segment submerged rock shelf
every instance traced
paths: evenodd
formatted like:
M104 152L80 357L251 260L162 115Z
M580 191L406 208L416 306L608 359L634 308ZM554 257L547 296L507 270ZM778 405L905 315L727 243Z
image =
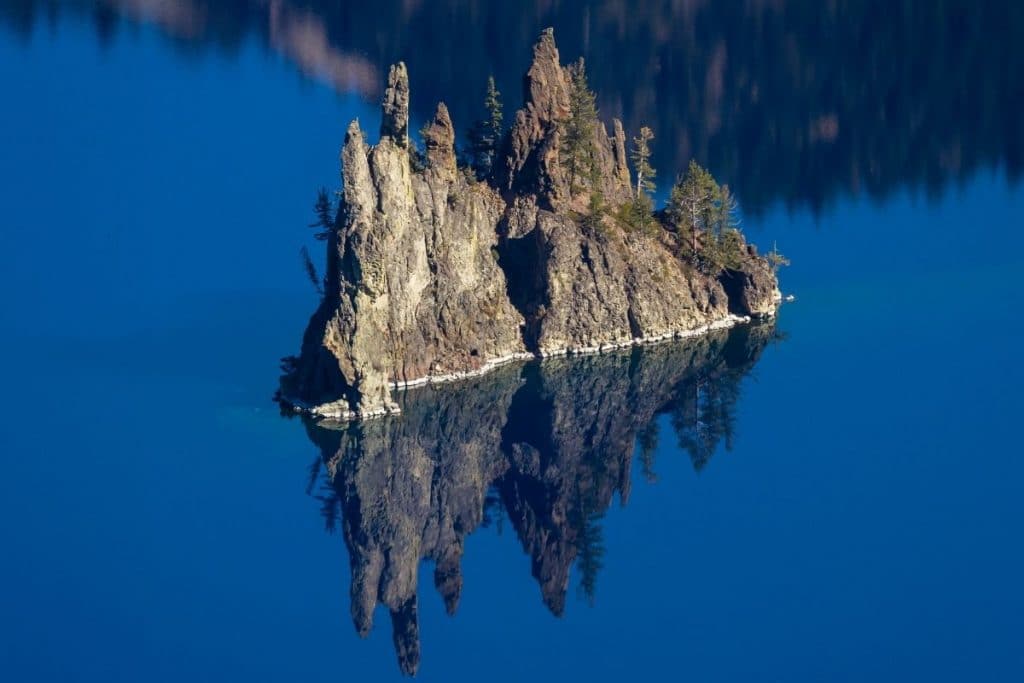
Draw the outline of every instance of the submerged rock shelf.
M596 120L575 149L565 144L577 110L581 67L563 67L550 29L535 44L532 63L524 79L524 101L509 130L496 141L485 171L458 163L455 131L444 103L421 132L425 149L421 153L409 138L409 89L406 65L397 63L388 74L379 143L369 146L357 120L349 125L341 155L342 195L335 220L326 228L327 266L322 299L307 328L299 357L286 359L279 397L291 409L339 419L358 419L400 411L391 391L398 387L472 377L514 360L570 353L590 353L697 334L774 313L780 298L773 267L734 230L730 265L712 269L697 267L701 239L695 231L685 238L665 213L647 212L639 227L624 217L643 197L642 182L634 182L626 156L626 136L620 121L613 121L612 134ZM578 175L570 155L583 148L588 172Z

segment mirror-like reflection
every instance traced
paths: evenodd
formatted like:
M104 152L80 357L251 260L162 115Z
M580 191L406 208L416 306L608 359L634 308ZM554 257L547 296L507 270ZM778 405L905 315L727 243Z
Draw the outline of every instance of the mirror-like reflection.
M1019 178L1024 162L1024 119L1018 110L1024 97L1024 51L1017 49L1024 32L1024 3L922 0L810 2L628 2L624 0L568 0L564 2L482 3L466 0L425 3L389 0L371 3L304 0L15 0L0 4L0 21L29 36L37 23L55 25L62 9L93 23L102 41L113 40L121 20L155 23L187 53L212 48L222 54L236 53L250 37L287 58L305 75L376 101L387 65L404 58L410 65L418 118L426 121L439 99L446 102L459 132L480 116L486 77L494 74L510 108L518 105L522 66L541 27L554 25L563 55L584 55L603 117L619 116L632 133L647 124L656 131L655 168L684 169L692 157L737 191L748 213L757 213L775 202L821 209L840 194L864 192L879 198L909 186L937 195L950 182L966 181L978 169L1003 167L1011 179Z
M655 478L659 415L667 415L666 422L697 470L704 466L720 446L730 447L741 380L750 371L769 342L780 338L772 322L722 331L691 340L581 358L559 358L502 368L482 377L454 384L414 389L403 394L401 416L350 424L306 421L308 435L322 452L310 469L309 491L318 498L328 531L340 529L351 557L351 613L357 632L368 635L378 603L390 612L395 646L401 671L415 674L420 657L417 605L418 570L423 559L434 563L434 583L451 615L456 612L462 587L461 563L466 535L496 519L507 520L527 554L544 603L555 616L564 613L572 568L575 564L581 594L593 601L603 558L601 519L617 493L624 504L629 498L632 458L638 452L645 477Z

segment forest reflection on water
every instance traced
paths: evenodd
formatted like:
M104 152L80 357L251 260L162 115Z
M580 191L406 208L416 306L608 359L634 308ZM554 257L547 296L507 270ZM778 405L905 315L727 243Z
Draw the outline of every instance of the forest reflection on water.
M1019 178L1024 162L1024 120L1018 109L1024 97L1024 52L1016 48L1024 31L1024 3L916 0L818 3L796 1L727 3L705 1L633 3L622 0L569 0L557 3L480 3L464 0L427 3L230 0L17 0L0 4L0 22L28 37L39 24L57 25L62 13L93 23L101 42L115 41L122 22L155 24L190 58L205 54L234 55L251 39L290 60L305 76L377 102L388 65L402 58L410 64L414 114L422 121L444 99L461 134L478 115L485 79L493 72L511 110L519 105L519 83L532 45L541 28L554 25L564 62L585 55L603 117L620 116L631 133L648 124L656 131L655 163L665 181L693 157L734 188L748 213L756 214L777 203L820 210L841 195L863 193L880 199L907 187L938 196L950 183L963 183L981 169L1003 169L1011 180Z
M463 382L411 390L401 395L401 416L352 424L306 422L308 436L321 451L310 467L307 493L316 497L328 532L340 531L349 552L351 568L351 614L358 634L368 635L378 603L389 609L399 666L407 674L416 673L420 658L417 595L418 570L423 560L434 562L434 583L450 615L456 612L462 587L461 563L466 535L498 521L510 525L529 560L545 606L557 617L564 613L574 563L581 594L594 601L603 554L601 520L617 492L624 505L629 499L633 456L647 481L656 479L655 452L660 438L659 421L668 424L680 450L688 454L696 471L703 468L721 446L730 450L741 383L769 343L782 339L773 322L743 326L694 339L586 357L565 357L500 368L488 375Z

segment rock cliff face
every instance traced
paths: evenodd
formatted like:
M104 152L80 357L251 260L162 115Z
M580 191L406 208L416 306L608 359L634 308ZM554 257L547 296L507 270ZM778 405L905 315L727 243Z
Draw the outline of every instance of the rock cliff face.
M645 474L652 479L660 413L669 417L663 422L699 470L723 443L729 448L740 382L776 333L769 323L716 332L683 342L577 358L554 358L521 366L506 366L487 375L456 384L417 388L399 394L404 414L400 417L356 423L306 419L307 432L321 452L313 472L324 471L321 511L329 527L340 528L349 553L351 572L351 615L358 634L369 634L377 604L387 607L400 668L409 675L420 665L417 582L423 560L433 561L433 582L450 615L456 613L463 584L461 565L466 536L482 525L503 521L511 527L529 560L543 603L556 616L564 613L574 563L583 593L593 598L603 553L600 519L618 494L623 504L628 502L634 453L639 452Z
M742 267L719 278L704 276L676 256L666 230L627 230L608 214L596 223L582 220L592 190L598 190L612 208L633 200L622 123L614 121L611 136L603 125L594 126L593 152L597 174L571 187L560 159L560 138L569 110L569 71L562 66L551 30L546 30L534 49L534 59L524 79L524 103L501 144L492 176L481 182L457 166L454 128L444 103L423 129L424 161L409 139L409 86L404 63L390 69L378 144L370 146L356 121L349 126L341 156L343 190L338 225L329 236L325 295L306 331L300 356L289 360L280 395L285 404L321 415L348 419L398 411L391 391L394 386L474 375L511 359L568 352L587 352L701 332L751 316L772 315L778 300L777 280L765 261L751 248Z
M570 78L568 70L562 66L552 30L546 29L533 49L533 61L524 78L524 106L516 113L513 125L503 144L503 162L498 164L496 171L496 184L510 198L528 199L546 209L567 209L572 201L568 179L560 161L560 129L570 112ZM597 168L597 181L607 200L613 205L627 202L632 198L630 178L626 155L626 138L621 123L616 118L611 137L602 124L593 130ZM519 229L530 227L522 224Z

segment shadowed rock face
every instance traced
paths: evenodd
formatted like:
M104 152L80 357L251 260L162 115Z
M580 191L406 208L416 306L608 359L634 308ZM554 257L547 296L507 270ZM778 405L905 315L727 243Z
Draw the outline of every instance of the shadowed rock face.
M425 154L413 148L408 137L410 97L407 68L401 62L391 68L382 106L381 138L370 146L356 121L349 125L341 155L343 190L338 222L329 236L325 296L306 329L300 356L289 361L280 396L287 405L322 416L348 419L397 412L392 385L458 377L483 371L512 358L625 345L686 334L735 321L738 316L772 316L779 298L775 274L753 248L724 288L719 279L700 273L679 257L669 231L658 227L651 231L632 228L603 213L596 223L582 220L592 191L599 191L611 208L630 202L632 195L622 124L614 120L612 137L602 124L594 128L595 175L571 184L562 166L560 136L569 112L570 71L563 66L550 28L541 34L524 81L524 103L502 143L492 176L481 181L457 168L454 126L444 103L422 130Z
M629 499L632 458L639 451L645 476L653 480L653 455L658 433L657 415L663 414L697 469L704 466L723 441L729 448L740 382L775 335L774 325L765 324L722 331L685 341L578 358L561 357L500 368L492 373L460 383L412 389L399 395L403 414L371 422L305 421L308 434L320 450L310 482L323 469L322 510L328 529L340 528L350 555L352 619L361 636L370 632L378 603L390 612L398 663L405 673L415 673L420 662L416 594L418 571L423 559L434 562L434 583L451 615L456 612L463 582L460 567L467 534L498 519L507 519L529 559L545 605L557 616L565 611L572 566L576 565L582 592L592 600L603 553L600 520L617 493L624 505Z

